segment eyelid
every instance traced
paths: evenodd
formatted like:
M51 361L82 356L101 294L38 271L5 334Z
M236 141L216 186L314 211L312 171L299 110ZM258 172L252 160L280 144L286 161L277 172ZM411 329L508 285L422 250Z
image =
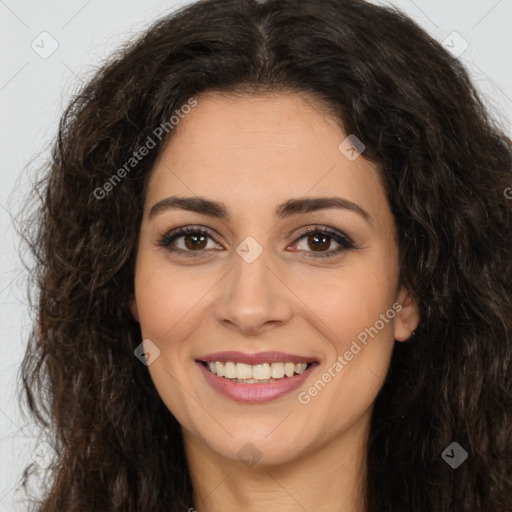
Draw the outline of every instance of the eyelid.
M214 232L210 229L200 225L186 225L175 228L160 235L158 243L161 246L165 247L175 240L187 235L191 233L200 233L205 235L212 239L216 243L220 245L222 244L217 240L218 235L212 233ZM194 252L192 251L181 251L184 252ZM201 251L195 251L199 253Z
M337 237L342 239L348 245L355 248L355 244L352 238L342 231L327 226L323 226L317 224L305 228L297 234L294 241L298 240L309 234L319 233L326 234L332 237Z

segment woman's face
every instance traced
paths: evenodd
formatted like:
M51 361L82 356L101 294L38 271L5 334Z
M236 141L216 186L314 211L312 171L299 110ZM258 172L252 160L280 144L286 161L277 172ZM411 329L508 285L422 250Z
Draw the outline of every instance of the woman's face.
M145 351L151 354L148 370L164 403L182 425L185 441L214 456L272 464L285 463L317 451L326 446L367 432L373 404L385 378L394 342L407 340L418 321L417 308L399 284L399 263L394 220L376 167L357 154L361 150L311 98L300 94L228 97L210 93L197 97L198 105L180 121L157 161L147 189L135 274L135 296L130 308L140 324ZM331 198L331 203L323 205L319 198ZM175 234L185 227L189 233Z

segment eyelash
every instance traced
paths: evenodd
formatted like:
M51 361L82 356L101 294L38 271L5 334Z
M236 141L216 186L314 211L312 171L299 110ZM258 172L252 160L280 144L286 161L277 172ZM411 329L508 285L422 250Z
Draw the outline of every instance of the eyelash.
M322 228L317 226L310 228L299 235L295 241L298 241L305 237L317 234L322 235L326 235L340 245L337 249L327 252L323 252L305 251L313 253L306 258L323 258L335 256L348 249L355 249L356 247L351 239L347 236L327 228ZM171 248L171 243L183 236L191 234L199 234L207 236L215 242L219 243L209 232L203 228L195 227L186 227L175 232L171 232L162 236L158 243L162 247L168 251L174 253L181 253L187 257L200 257L210 250L207 249L193 251Z

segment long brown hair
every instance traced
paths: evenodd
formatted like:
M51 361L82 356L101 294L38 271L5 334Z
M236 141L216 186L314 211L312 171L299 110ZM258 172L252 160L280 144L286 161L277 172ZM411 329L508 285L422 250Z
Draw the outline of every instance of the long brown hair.
M133 354L142 337L139 329L126 304L133 291L135 253L146 181L165 138L155 137L155 129L168 121L192 98L209 89L235 93L305 91L324 102L349 134L356 134L366 147L365 157L379 165L397 226L402 279L419 303L421 322L411 343L396 344L388 375L374 407L368 455L367 512L439 512L512 511L512 202L504 191L512 185L512 144L488 114L461 63L401 12L355 0L207 0L197 2L161 19L135 41L119 49L74 98L62 118L51 161L37 187L41 200L27 233L35 257L34 288L37 319L21 366L22 394L55 454L47 474L49 490L35 505L38 512L120 511L127 512L185 511L192 505L191 487L179 425L157 394L146 368ZM150 138L157 146L106 189L105 185ZM468 452L468 459L455 470L443 460L442 452L454 441Z

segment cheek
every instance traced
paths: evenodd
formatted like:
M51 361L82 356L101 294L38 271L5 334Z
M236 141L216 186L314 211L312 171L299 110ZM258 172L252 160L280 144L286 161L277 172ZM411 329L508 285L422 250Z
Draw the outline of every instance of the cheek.
M393 323L397 312L393 308L395 298L394 291L396 283L389 280L381 273L358 273L353 269L342 279L337 280L328 287L328 293L323 295L312 308L318 311L322 323L329 327L325 337L330 345L328 358L316 374L298 396L299 408L312 417L334 419L325 428L335 435L357 422L372 406L385 380L394 344ZM304 426L303 434L316 437L315 425L309 423ZM317 319L316 325L321 326Z
M197 327L197 319L194 315L195 309L205 292L205 288L197 284L197 279L184 272L171 271L168 264L156 261L146 253L138 260L136 272L136 297L142 338L151 340L160 350L159 356L149 365L147 369L161 399L180 423L188 424L193 415L189 410L189 395L192 391L189 380L190 348L186 342Z
M321 323L326 327L323 331L331 347L325 369L319 376L330 370L331 375L324 378L334 383L330 387L332 393L340 393L344 400L335 399L337 403L350 403L355 395L368 405L374 398L383 382L387 372L394 343L394 323L399 306L396 302L396 292L398 276L398 269L393 265L393 261L385 258L368 258L366 264L349 266L325 279L319 278L316 282L318 287L309 287L309 295L304 288L304 297L310 297L305 300L321 321L315 321L320 330Z
M175 333L182 330L187 325L189 317L208 289L207 282L196 273L184 271L171 270L168 264L160 262L154 262L148 257L143 257L138 264L136 275L136 297L141 329L144 337L153 338L162 342L167 339L176 337Z
M333 337L340 342L347 341L347 337L354 337L366 328L371 326L391 307L395 300L398 281L398 269L393 265L393 261L371 255L365 261L348 264L342 268L323 273L316 270L310 271L309 275L305 273L300 279L295 279L293 284L298 296L302 299L306 307L316 314L318 319L322 320L327 329L328 337ZM390 330L392 322L389 322L384 330ZM311 315L311 322L314 322L315 315Z

